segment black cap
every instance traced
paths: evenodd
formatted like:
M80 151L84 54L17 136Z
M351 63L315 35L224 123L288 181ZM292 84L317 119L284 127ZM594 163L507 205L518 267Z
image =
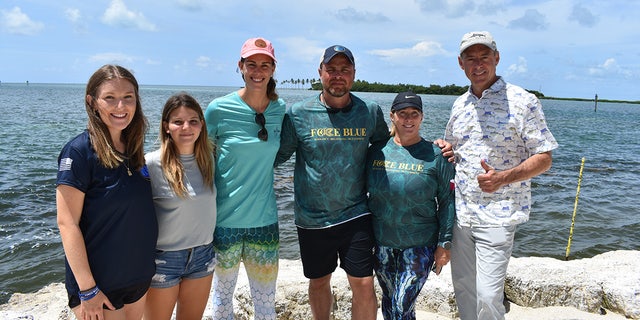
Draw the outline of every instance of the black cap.
M422 102L421 97L410 91L407 92L402 92L397 95L394 100L391 107L391 111L396 111L404 109L410 107L416 108L422 112Z
M344 54L348 59L351 63L351 64L355 66L355 64L353 55L349 49L341 45L334 45L326 48L323 55L322 55L320 63L322 64L326 64L327 63L334 57L338 54Z

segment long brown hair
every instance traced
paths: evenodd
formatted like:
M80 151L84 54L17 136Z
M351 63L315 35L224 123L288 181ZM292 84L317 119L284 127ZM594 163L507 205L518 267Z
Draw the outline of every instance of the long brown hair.
M173 191L181 198L185 198L188 194L186 186L184 182L185 178L184 168L180 160L178 148L165 127L168 123L172 112L181 107L185 107L196 112L202 124L202 128L198 137L195 142L194 150L195 158L197 163L205 185L213 191L214 169L213 152L214 148L213 143L209 140L204 120L203 110L195 98L184 92L181 92L170 97L165 104L162 113L162 120L160 125L159 136L161 144L161 165L163 173Z
M137 81L131 72L125 68L118 65L104 65L96 71L90 78L86 86L85 105L88 116L88 123L87 127L92 145L96 153L98 158L103 166L110 169L117 168L128 157L128 167L134 170L142 168L145 163L143 146L145 135L148 129L148 123L146 118L143 113L139 94L139 86ZM135 90L136 108L132 121L122 132L121 139L125 146L125 151L124 155L117 152L107 126L101 118L95 106L98 91L101 85L105 82L114 79L123 79L129 81L133 86Z

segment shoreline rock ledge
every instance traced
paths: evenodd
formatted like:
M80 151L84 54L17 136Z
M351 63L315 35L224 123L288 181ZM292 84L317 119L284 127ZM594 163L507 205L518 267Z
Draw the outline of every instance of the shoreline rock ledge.
M622 250L604 253L591 258L564 261L552 258L538 257L511 258L505 285L507 319L640 319L640 251L630 250ZM53 283L34 293L15 293L6 304L0 306L0 319L52 319L59 320L74 319L66 304L66 292L62 283ZM307 292L308 281L303 275L300 260L281 260L276 295L276 307L279 320L307 320L311 317ZM438 276L431 274L418 299L416 306L418 319L456 319L457 313L449 266ZM333 276L332 283L334 299L334 319L350 319L351 293L344 273L340 268ZM241 270L236 290L234 306L237 319L253 319L253 311L246 274ZM210 301L202 319L211 319L212 310ZM376 289L379 297L380 290L376 283Z

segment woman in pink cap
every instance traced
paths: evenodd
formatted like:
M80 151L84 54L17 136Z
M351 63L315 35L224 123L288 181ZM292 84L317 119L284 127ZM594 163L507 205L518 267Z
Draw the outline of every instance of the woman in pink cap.
M205 110L205 120L209 136L216 145L216 160L215 183L217 190L217 219L213 242L217 260L214 276L213 319L233 319L233 295L236 285L240 262L244 263L250 285L255 311L255 319L275 319L275 292L278 269L279 232L273 168L275 157L280 145L281 126L285 111L285 104L275 91L276 83L273 77L277 65L272 43L264 38L251 38L246 41L242 47L238 64L245 86L239 90L213 100Z

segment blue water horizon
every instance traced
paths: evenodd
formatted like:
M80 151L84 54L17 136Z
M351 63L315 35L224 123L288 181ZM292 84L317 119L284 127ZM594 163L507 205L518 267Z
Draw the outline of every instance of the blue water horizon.
M588 258L607 251L640 249L640 215L638 209L640 174L640 132L636 128L640 115L640 106L628 103L599 102L596 113L593 102L543 99L542 104L550 129L561 146L553 154L553 166L547 173L533 179L533 201L530 221L518 227L513 256L541 256L564 259L573 215L581 160L586 158L575 219L570 259ZM86 127L86 114L84 108L84 84L0 83L0 104L6 115L0 118L0 182L0 303L5 303L12 293L33 292L50 283L64 281L64 255L56 222L55 195L56 159L62 146ZM140 92L144 111L149 121L150 127L144 150L149 151L158 147L156 141L161 110L167 98L176 92L185 91L193 95L204 108L215 98L238 89L234 87L143 85ZM275 187L279 211L281 235L281 259L299 259L296 230L293 221L292 160L275 170ZM421 135L428 140L442 138L454 96L421 95L425 106ZM290 105L319 92L299 89L279 89L280 96ZM356 93L359 97L378 101L387 119L394 93Z

